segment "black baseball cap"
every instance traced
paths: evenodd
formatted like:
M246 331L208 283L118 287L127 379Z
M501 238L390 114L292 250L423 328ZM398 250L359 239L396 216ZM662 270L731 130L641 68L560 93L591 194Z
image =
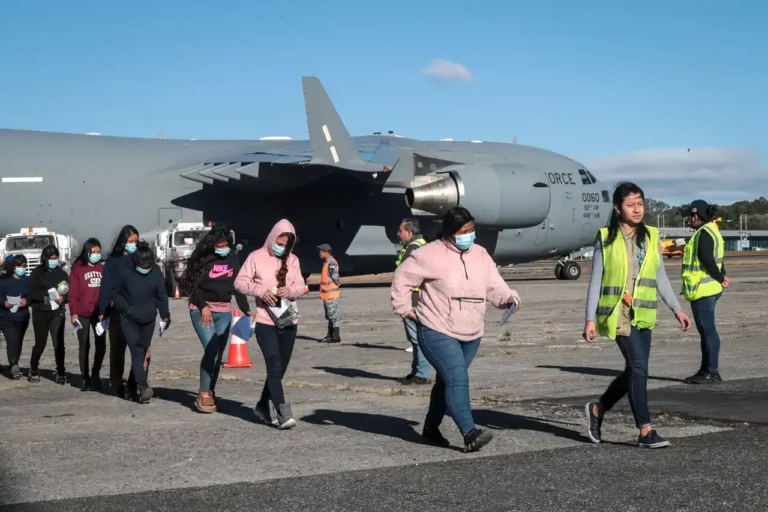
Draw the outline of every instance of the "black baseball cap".
M711 205L703 200L699 199L692 202L684 212L684 216L689 216L693 214L706 214Z

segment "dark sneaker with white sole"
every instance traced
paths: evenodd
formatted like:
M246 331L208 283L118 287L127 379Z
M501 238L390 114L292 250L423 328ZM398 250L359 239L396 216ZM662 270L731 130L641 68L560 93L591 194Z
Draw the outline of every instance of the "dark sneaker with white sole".
M465 446L463 451L466 453L474 452L479 450L493 439L493 435L491 432L481 429L476 428L469 431L464 437Z
M601 442L601 428L603 417L594 414L594 407L598 404L595 402L588 402L585 407L585 414L588 420L588 436L593 443L597 444Z
M651 430L644 436L638 436L638 447L645 448L663 448L669 446L670 442L661 437L655 430Z
M685 379L685 383L692 384L714 384L722 382L722 379L719 372L700 372L692 376Z

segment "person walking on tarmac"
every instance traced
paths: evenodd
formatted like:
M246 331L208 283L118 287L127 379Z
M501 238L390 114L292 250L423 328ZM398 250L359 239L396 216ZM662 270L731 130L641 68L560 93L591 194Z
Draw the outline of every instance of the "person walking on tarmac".
M102 387L100 372L106 351L106 333L97 334L98 318L98 303L104 265L102 261L101 246L99 240L90 237L85 243L80 254L73 264L70 274L69 306L72 326L79 326L77 333L79 344L79 361L82 380L81 391L100 391ZM94 330L94 340L95 350L92 368L89 372L90 331Z
M49 333L53 342L56 367L56 383L63 385L67 383L67 376L65 370L65 341L64 337L65 321L65 307L68 302L69 275L61 268L60 254L58 249L53 245L47 245L41 252L40 264L33 270L30 276L29 307L33 310L32 319L35 341L31 356L28 377L29 382L39 382L39 361L46 347ZM51 290L55 290L58 296L53 298Z
M228 342L233 317L231 305L233 294L241 311L248 317L252 315L247 299L243 294L235 290L234 283L240 268L239 258L231 249L234 244L230 230L226 227L219 224L212 228L197 245L188 260L186 269L181 279L182 286L189 294L188 307L193 327L202 344L204 352L200 365L200 386L195 406L199 412L210 413L217 411L215 389L221 366L224 352Z
M718 367L720 346L720 340L715 321L715 309L724 289L729 286L730 281L726 274L724 263L724 241L715 220L716 207L703 200L695 200L683 214L688 218L688 226L696 231L685 246L682 265L683 294L686 300L690 302L695 323L701 339L701 365L697 373L685 379L686 384L704 384L722 382Z
M597 333L615 340L625 360L624 372L614 379L600 399L586 404L585 411L588 422L588 435L593 443L601 443L601 428L604 415L627 393L639 434L637 446L647 448L663 448L670 444L653 429L648 405L647 388L648 368L652 333L657 317L657 300L659 296L674 313L685 332L691 328L691 322L682 310L668 279L662 259L662 250L658 228L644 225L644 192L634 183L622 183L615 189L613 197L614 208L608 226L599 230L595 239L592 274L588 290L586 306L586 319L583 336L588 343L595 343Z
M333 258L330 244L323 244L317 247L320 259L324 261L321 275L320 290L320 298L323 302L325 317L328 322L328 328L327 335L317 342L326 343L340 343L340 326L339 305L341 280L340 279L338 262Z
M282 382L290 362L297 334L299 320L296 302L305 292L305 283L301 272L299 259L292 251L296 241L296 230L290 221L282 219L274 225L262 247L249 254L235 280L235 289L239 292L256 298L256 327L255 334L264 358L267 373L261 397L254 408L254 414L261 422L274 425L281 429L289 429L295 427L297 423L293 417L291 404L286 402ZM271 412L270 402L274 405L275 415Z
M133 269L133 255L136 251L139 235L138 231L131 225L124 225L114 241L108 257L104 265L98 305L99 311L99 323L108 318L108 328L110 351L110 384L118 397L134 400L138 397L136 382L130 373L126 388L123 379L125 366L126 342L121 326L121 318L119 313L112 305L112 288L118 281L124 271ZM145 362L145 372L148 371L150 351L147 351L147 358Z
M27 258L22 254L12 255L5 261L3 274L0 278L0 330L5 338L9 368L9 377L13 380L20 380L21 374L18 363L22 353L23 340L28 328L30 320L30 313L28 303L28 295L30 287L30 278L26 276ZM14 298L13 303L8 299Z
M499 273L496 265L485 248L475 243L475 224L470 212L462 207L454 207L445 214L442 224L442 238L415 251L394 273L391 291L392 306L398 316L417 321L418 343L427 359L436 370L437 376L431 395L422 435L427 443L448 448L449 442L440 432L439 427L446 413L452 418L463 436L465 453L477 451L493 439L492 432L477 427L473 419L470 401L468 368L476 355L484 332L486 300L502 310L520 304L520 296L509 287ZM412 303L412 293L415 286L420 288L418 304L414 312Z
M410 374L398 381L404 385L418 384L422 385L431 383L431 366L424 356L418 344L416 321L404 316L403 320L407 339L410 342L413 356ZM418 220L414 218L407 218L402 221L398 230L398 236L403 246L396 261L396 268L400 266L417 249L427 244L422 234ZM412 294L412 307L414 312L418 304L419 288L414 287Z

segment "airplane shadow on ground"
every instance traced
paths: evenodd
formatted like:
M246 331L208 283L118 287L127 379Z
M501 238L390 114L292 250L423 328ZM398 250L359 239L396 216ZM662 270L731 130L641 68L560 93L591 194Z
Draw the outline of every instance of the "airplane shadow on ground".
M153 400L162 400L179 404L201 414L208 414L199 412L194 406L198 393L185 390L159 387L153 387L154 395ZM247 406L243 403L218 397L216 399L218 410L217 414L223 414L244 420L253 423L258 423L251 407Z
M321 366L317 366L312 369L320 370L336 375L351 378L365 378L377 380L399 381L399 377L387 376L358 369L352 368L338 368Z
M602 368L566 366L546 365L537 365L536 368L557 369L566 372L597 376L614 377L621 375L622 371L618 370ZM647 376L649 380L654 380L672 382L684 382L684 380L676 378Z

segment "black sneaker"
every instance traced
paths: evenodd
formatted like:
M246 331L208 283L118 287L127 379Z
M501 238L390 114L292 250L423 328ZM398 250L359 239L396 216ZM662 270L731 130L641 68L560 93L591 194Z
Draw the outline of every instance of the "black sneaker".
M703 372L686 379L685 382L691 384L713 384L723 382L719 372Z
M82 380L81 391L84 392L89 391L91 388L92 382L90 377L88 376L82 376Z
M601 442L601 428L603 417L595 415L593 411L595 406L598 405L594 402L588 402L585 407L585 414L588 420L588 436L593 443L598 444Z
M103 390L103 386L100 375L96 373L94 373L91 378L91 390L96 391L101 391Z
M655 430L651 430L644 436L638 436L638 447L645 448L663 448L669 446L670 442L662 438Z
M476 428L469 431L464 437L465 446L463 451L466 453L474 452L479 450L486 445L492 440L493 436L491 432L481 429Z
M430 429L424 428L422 435L423 439L429 444L440 447L447 448L451 445L449 442L441 433L438 429Z
M148 404L153 396L153 390L148 386L139 386L137 390L137 399L140 404Z
M685 383L692 384L694 383L694 380L705 373L704 369L700 368L695 374L685 378L684 381Z
M115 396L122 399L126 399L127 394L126 393L126 386L121 384L113 388L115 392Z
M58 373L56 379L56 383L60 385L64 385L67 384L68 380L67 375L66 373Z
M428 378L420 377L413 375L409 375L405 377L398 380L399 383L403 385L427 385L432 383L432 380Z
M28 373L28 381L32 383L39 383L40 381L40 377L39 370L34 370L30 369Z
M10 373L12 381L13 380L20 380L21 376L21 374L20 369L18 365L12 365L10 369Z

